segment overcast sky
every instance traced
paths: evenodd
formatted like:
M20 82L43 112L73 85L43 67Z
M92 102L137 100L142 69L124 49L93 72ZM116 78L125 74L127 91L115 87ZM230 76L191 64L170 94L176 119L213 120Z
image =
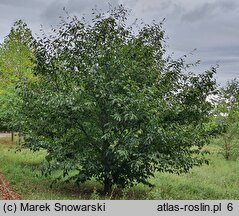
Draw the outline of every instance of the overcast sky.
M59 21L59 16L64 14L62 8L65 7L70 14L81 16L90 12L95 6L104 10L108 9L108 2L113 5L122 4L132 10L132 18L138 18L150 24L152 20L161 21L165 17L164 28L168 39L167 44L169 47L169 51L175 53L175 57L182 56L191 52L196 48L196 50L189 60L194 61L201 60L201 64L194 70L197 72L202 72L212 66L219 64L218 72L216 76L218 83L225 84L228 79L239 78L239 0L112 0L108 1L86 0L0 0L0 43L7 34L8 34L13 23L18 19L23 19L32 30L34 34L39 33L41 23L46 29L51 25L55 26Z

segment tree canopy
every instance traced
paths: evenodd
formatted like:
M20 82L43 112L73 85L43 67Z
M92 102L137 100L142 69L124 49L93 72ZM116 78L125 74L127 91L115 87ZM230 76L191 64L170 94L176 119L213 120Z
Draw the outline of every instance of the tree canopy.
M17 121L17 115L20 108L21 99L17 92L17 86L19 86L21 82L25 82L30 79L33 79L33 75L32 70L34 65L33 61L34 57L32 44L34 40L32 36L31 31L27 26L22 20L17 20L14 24L8 36L4 40L0 47L0 130L6 130L11 131L15 129L18 124Z
M183 58L174 60L165 56L164 32L162 28L162 23L149 25L143 24L139 27L126 25L128 13L122 6L105 13L97 13L90 23L76 18L68 18L60 24L59 28L53 30L52 34L38 39L36 49L36 66L33 73L38 77L37 82L32 82L22 87L23 106L22 111L23 130L25 146L34 150L47 149L45 172L51 173L55 169L63 170L62 175L74 180L78 183L94 178L103 183L105 193L109 192L113 185L124 187L132 185L139 182L150 185L148 178L153 176L156 171L177 173L186 172L193 166L206 162L202 155L200 149L209 141L210 133L207 125L212 105L206 100L208 95L213 94L215 90L214 67L199 75L188 72L188 66Z

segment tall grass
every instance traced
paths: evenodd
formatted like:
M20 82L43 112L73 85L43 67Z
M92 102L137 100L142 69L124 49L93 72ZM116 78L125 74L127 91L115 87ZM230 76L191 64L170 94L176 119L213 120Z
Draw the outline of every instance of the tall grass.
M210 165L204 165L201 167L196 167L192 169L190 173L184 174L179 176L170 174L157 174L154 183L156 184L156 188L158 188L158 193L153 192L153 199L161 199L198 200L225 199L239 199L239 162L231 161L225 161L222 157L215 156L210 156Z

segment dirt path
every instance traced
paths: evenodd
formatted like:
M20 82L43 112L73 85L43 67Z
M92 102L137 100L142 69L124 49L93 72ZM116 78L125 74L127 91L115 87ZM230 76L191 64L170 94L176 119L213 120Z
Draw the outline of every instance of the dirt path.
M11 188L9 183L6 179L1 173L0 176L0 200L17 200L21 199L20 195L13 191L12 188Z
M10 137L11 134L9 133L1 133L0 131L0 138Z

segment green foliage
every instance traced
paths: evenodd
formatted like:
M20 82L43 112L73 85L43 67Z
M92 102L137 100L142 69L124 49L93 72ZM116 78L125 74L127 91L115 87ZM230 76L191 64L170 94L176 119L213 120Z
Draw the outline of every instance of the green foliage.
M0 72L1 80L0 91L4 91L4 89L10 85L17 85L18 82L24 78L32 77L33 59L33 51L30 47L30 45L33 41L32 35L30 30L25 23L20 20L15 22L9 34L5 39L0 49Z
M14 131L18 126L19 125L18 120L19 120L17 116L21 108L21 103L22 101L18 94L13 86L9 86L0 96L0 131Z
M76 175L69 177L80 184L93 177L104 184L104 192L108 193L114 184L121 187L131 186L136 183L151 184L146 180L157 171L178 173L186 172L194 165L200 165L206 161L200 154L201 147L208 143L210 135L207 125L209 115L212 107L210 103L206 101L207 96L214 93L215 83L213 78L214 68L199 75L185 72L188 67L183 58L176 60L164 57L164 33L161 24L144 25L136 30L136 26L126 27L127 12L123 7L111 10L106 14L97 14L90 24L80 20L75 17L62 22L59 29L53 29L53 33L49 37L45 36L37 41L37 64L34 72L38 77L38 81L22 87L22 94L24 102L22 119L24 123L22 129L25 136L25 146L33 150L46 149L48 153L46 159L49 163L45 171L50 173L55 169L63 169L63 178L73 170L77 171Z

